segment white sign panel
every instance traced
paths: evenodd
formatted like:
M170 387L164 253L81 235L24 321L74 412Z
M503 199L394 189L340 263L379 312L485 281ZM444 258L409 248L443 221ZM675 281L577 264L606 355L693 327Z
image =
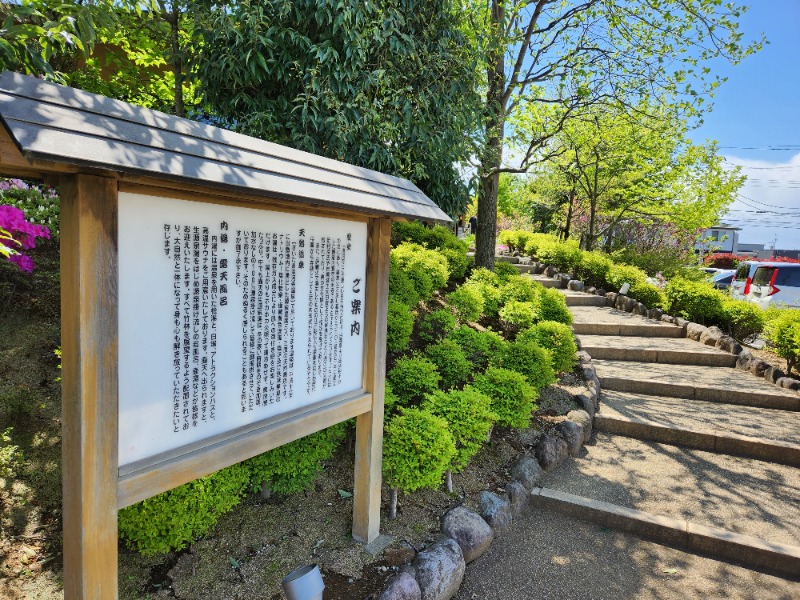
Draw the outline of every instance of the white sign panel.
M125 193L119 193L119 466L124 466L360 388L362 384L367 227L365 223Z

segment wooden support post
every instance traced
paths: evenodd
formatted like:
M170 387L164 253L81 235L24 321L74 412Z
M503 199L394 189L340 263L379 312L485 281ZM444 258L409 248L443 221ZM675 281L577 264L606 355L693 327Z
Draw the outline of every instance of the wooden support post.
M353 519L353 538L360 542L369 543L379 536L380 524L382 450L387 317L386 308L388 300L389 262L391 223L389 219L370 219L368 235L367 252L364 374L364 388L372 394L372 410L357 417L356 424L355 475Z
M61 189L61 272L63 377L63 434L62 459L63 463L64 585L64 600L91 599L113 600L118 597L117 519L118 431L117 324L117 183L114 179L83 175L63 177Z

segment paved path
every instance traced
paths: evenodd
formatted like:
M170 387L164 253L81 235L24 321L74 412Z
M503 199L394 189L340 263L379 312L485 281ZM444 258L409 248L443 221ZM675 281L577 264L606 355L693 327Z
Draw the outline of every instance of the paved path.
M736 368L732 355L685 338L680 327L604 307L593 296L564 292L575 319L574 328L584 350L592 356L603 391L592 440L581 455L549 475L533 496L533 507L479 559L470 565L458 599L487 598L800 598L800 394L784 390Z

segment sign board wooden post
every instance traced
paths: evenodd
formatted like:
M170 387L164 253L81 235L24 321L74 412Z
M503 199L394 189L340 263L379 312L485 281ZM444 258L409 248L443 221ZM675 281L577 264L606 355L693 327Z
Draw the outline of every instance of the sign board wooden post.
M383 411L391 219L420 218L447 223L450 219L410 182L17 74L0 74L0 175L59 178L61 192L64 586L66 599L117 598L117 510L351 418L356 418L353 538L367 544L379 536Z

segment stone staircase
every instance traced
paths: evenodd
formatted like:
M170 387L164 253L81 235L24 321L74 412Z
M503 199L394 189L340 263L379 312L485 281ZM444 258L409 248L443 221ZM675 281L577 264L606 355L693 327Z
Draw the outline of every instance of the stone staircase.
M591 355L602 389L600 409L594 418L594 443L587 446L585 455L549 475L545 487L534 492L537 505L676 548L796 580L800 579L800 395L735 368L735 356L685 338L681 327L605 307L603 297L563 290L574 317L573 328L584 351ZM558 280L536 276L542 282Z

